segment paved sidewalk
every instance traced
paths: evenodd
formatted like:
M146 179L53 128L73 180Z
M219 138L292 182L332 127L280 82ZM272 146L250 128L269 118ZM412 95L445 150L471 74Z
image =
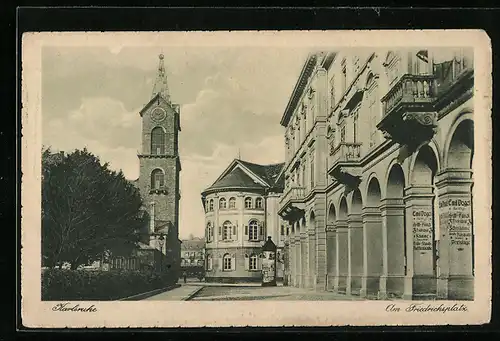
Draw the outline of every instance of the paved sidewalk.
M154 296L152 296L144 300L154 300L175 301L180 301L184 300L188 298L196 292L201 289L200 286L196 286L189 284L185 284L180 287L170 290Z
M249 300L308 300L312 301L341 300L349 301L356 300L361 300L362 298L354 296L347 296L330 292L320 292L309 289L290 287L262 287L258 288L250 287L221 287L207 286L190 299L192 301L226 301Z
M194 282L190 283L188 282L189 285L197 286L210 287L262 287L262 283L220 283L212 282L214 283L208 282ZM281 285L277 284L279 285L277 286L283 286Z

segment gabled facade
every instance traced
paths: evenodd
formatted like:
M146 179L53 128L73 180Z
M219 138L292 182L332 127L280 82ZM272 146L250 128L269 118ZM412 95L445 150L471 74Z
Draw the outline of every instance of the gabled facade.
M205 256L204 252L205 248L205 240L202 238L194 238L192 239L186 239L182 240L181 251L181 266L183 269L195 267L205 266Z
M286 247L290 270L289 282L295 286L327 290L366 297L472 299L474 285L472 211L471 206L472 190L474 57L472 49L425 48L386 50L350 49L314 53L308 57L280 122L286 129L285 190L279 205L279 212L291 231Z
M211 186L202 192L202 201L205 211L205 227L206 271L205 280L211 282L249 282L261 280L261 262L259 257L261 253L261 248L268 236L277 244L281 256L286 234L286 229L277 213L278 203L284 185L282 173L283 163L268 165L260 165L241 160L235 159ZM278 277L283 277L284 264L281 258L278 268Z

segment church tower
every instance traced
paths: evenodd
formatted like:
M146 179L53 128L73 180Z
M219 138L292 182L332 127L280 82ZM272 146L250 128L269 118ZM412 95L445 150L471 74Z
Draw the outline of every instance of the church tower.
M140 112L142 120L142 148L138 155L140 163L139 187L143 200L145 210L148 214L149 218L147 238L150 246L162 251L166 257L166 267L176 269L180 268L180 243L178 235L179 199L180 201L179 180L181 165L178 150L178 134L180 130L180 106L171 102L164 61L164 55L160 53L157 74L150 100Z

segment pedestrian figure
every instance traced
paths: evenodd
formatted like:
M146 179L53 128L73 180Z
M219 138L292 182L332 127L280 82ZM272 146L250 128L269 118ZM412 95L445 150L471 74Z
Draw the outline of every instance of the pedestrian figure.
M187 283L187 275L185 271L183 273L183 277L184 283Z

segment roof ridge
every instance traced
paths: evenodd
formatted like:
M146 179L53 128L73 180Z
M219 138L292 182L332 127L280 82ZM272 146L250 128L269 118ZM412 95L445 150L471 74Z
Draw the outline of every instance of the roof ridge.
M251 164L259 166L272 166L284 164L285 162L270 163L264 164L252 162L244 160L238 159L237 160L242 162Z

